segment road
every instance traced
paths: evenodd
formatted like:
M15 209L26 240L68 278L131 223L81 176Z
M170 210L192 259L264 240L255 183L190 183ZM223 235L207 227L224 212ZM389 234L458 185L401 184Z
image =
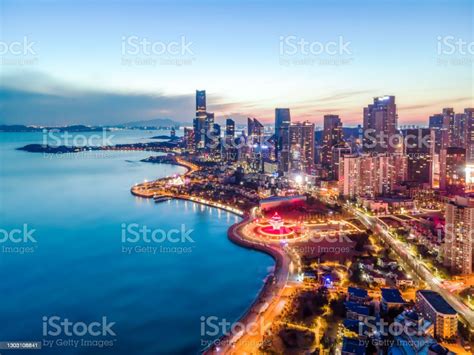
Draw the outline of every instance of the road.
M241 222L230 227L229 232L229 238L235 242L245 247L252 248L263 251L273 256L276 260L275 277L275 281L268 289L264 290L259 294L258 298L243 317L238 322L245 326L246 331L235 334L231 334L220 339L219 344L206 350L205 354L257 354L260 346L262 345L265 334L281 313L286 303L293 293L296 287L299 287L298 276L298 268L294 267L296 261L291 258L295 255L289 249L278 244L265 243L246 234L245 227L248 222L248 218ZM266 304L268 305L265 309L261 308ZM254 214L252 210L250 217Z
M441 294L445 299L459 314L470 326L471 332L474 331L474 312L469 309L460 299L457 295L451 293L441 287L441 282L422 262L409 252L405 244L392 235L383 221L376 217L368 215L354 207L350 206L349 207L352 212L365 226L378 233L383 239L392 249L418 276L422 280L433 290Z

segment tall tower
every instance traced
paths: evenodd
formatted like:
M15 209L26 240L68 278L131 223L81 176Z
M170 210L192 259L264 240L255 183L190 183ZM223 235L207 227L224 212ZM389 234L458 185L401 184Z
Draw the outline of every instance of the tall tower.
M289 129L291 121L290 110L289 108L275 108L275 129L276 151L276 157L278 161L279 171L283 173L288 172L289 168L289 156L290 152L289 135Z
M206 109L206 94L205 90L196 90L196 115L193 122L194 134L194 138L196 149L202 149L205 147L206 127L207 114Z
M290 144L289 169L293 172L300 172L308 174L311 174L314 167L314 133L315 125L307 121L302 123L294 123L289 126L289 146Z
M368 105L363 111L364 121L364 151L371 152L385 153L387 152L392 153L397 151L399 142L397 142L398 132L398 119L395 101L395 96L385 96L381 97L375 97L372 104Z
M321 161L323 166L328 170L330 179L336 179L337 174L333 165L334 161L336 160L333 154L335 152L334 148L342 143L343 139L342 122L338 115L325 115L324 118L323 139L322 154Z

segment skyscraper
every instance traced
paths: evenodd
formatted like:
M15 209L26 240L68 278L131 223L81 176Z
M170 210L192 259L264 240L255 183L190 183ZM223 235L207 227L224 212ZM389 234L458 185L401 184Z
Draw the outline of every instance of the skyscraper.
M235 137L235 121L229 118L227 119L226 120L226 126L225 135L226 141L229 140L233 140Z
M194 136L195 132L193 128L187 127L185 127L184 130L184 141L186 149L189 152L194 152L195 146L195 141Z
M466 150L463 148L453 147L449 147L441 150L440 179L440 190L444 191L449 195L456 195L464 193L466 183L465 179L466 171L465 173L466 163Z
M236 161L238 156L238 150L235 141L235 121L229 118L227 119L226 120L226 124L224 140L224 150L225 160L228 161Z
M474 199L470 197L466 197L456 196L453 200L446 204L446 229L445 238L443 246L443 264L453 272L465 275L473 273L473 259L474 255L473 250L474 246L473 241L472 234L474 230Z
M363 114L364 118L364 137L363 141L364 147L364 151L369 152L376 152L383 153L387 152L391 153L397 151L399 143L397 141L398 133L397 129L398 123L398 119L395 101L395 96L385 96L381 97L375 97L373 103L364 108Z
M214 149L218 143L218 137L214 129L214 124L215 126L214 119L214 113L210 112L206 112L206 117L204 127L205 137L204 142L205 140L205 147L206 151L210 151Z
M283 125L289 125L291 122L290 109L288 108L276 108L275 111L275 133L277 136L280 129Z
M430 184L432 175L432 160L434 136L434 131L428 128L415 128L411 129L405 129L401 131L404 137L405 145L405 152L407 156L407 180L413 182L424 184Z
M325 115L324 118L323 136L323 140L321 152L321 162L324 168L328 169L328 175L331 180L336 178L337 174L333 165L334 159L333 154L335 146L340 146L343 141L342 122L338 115Z
M207 114L206 109L206 94L205 90L196 90L196 115L193 122L194 134L194 138L196 149L202 149L205 147L206 127Z
M314 124L307 121L302 123L294 123L289 125L289 141L290 145L289 170L292 172L299 172L309 174L311 174L314 167Z
M375 155L367 154L360 155L355 154L351 155L345 155L341 161L339 167L339 192L344 196L353 198L358 196L372 198L385 195L390 195L396 185L406 180L406 157L402 155L390 154L379 154Z
M455 118L455 114L453 108L443 108L442 113L442 114L444 118L444 126L447 126L448 130L447 146L450 147L459 147L458 143L457 145L458 136L456 133L458 128L456 126Z
M465 120L464 139L465 146L466 150L466 159L468 163L474 163L474 108L466 108L464 111Z
M264 126L255 118L250 118L250 117L247 119L248 123L248 135L249 143L252 144L258 143L258 144L262 143L264 132Z
M290 109L286 108L275 108L275 139L277 144L276 149L276 157L278 161L279 171L281 173L288 172L289 168L289 156L290 152L289 135L289 129L291 121Z

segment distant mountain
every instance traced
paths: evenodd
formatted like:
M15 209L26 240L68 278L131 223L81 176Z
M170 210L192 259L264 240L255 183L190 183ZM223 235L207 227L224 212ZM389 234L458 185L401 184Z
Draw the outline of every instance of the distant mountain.
M0 125L0 132L35 132L45 130L43 129L50 130L54 130L60 132L88 132L101 131L104 129L101 127L94 127L82 125L76 125L57 127L40 127L36 126L14 125Z
M146 120L129 122L117 125L114 127L135 128L141 128L145 127L149 128L154 127L175 127L184 126L185 124L170 119L164 118L160 118L158 119Z

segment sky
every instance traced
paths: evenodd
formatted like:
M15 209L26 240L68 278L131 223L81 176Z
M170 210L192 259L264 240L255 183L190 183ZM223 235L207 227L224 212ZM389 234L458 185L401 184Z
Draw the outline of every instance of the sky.
M454 107L457 112L474 105L473 93L474 41L473 29L474 13L472 0L295 0L291 1L203 0L198 1L102 0L0 0L0 124L111 124L158 118L170 118L180 122L191 123L195 113L194 100L195 90L206 89L208 110L215 112L218 122L230 117L242 122L248 116L256 117L265 123L273 123L275 107L290 107L293 121L306 119L321 126L324 114L339 114L346 126L362 123L362 110L375 96L396 95L400 124L426 124L430 115L441 111L443 107ZM466 45L453 45L459 40Z

